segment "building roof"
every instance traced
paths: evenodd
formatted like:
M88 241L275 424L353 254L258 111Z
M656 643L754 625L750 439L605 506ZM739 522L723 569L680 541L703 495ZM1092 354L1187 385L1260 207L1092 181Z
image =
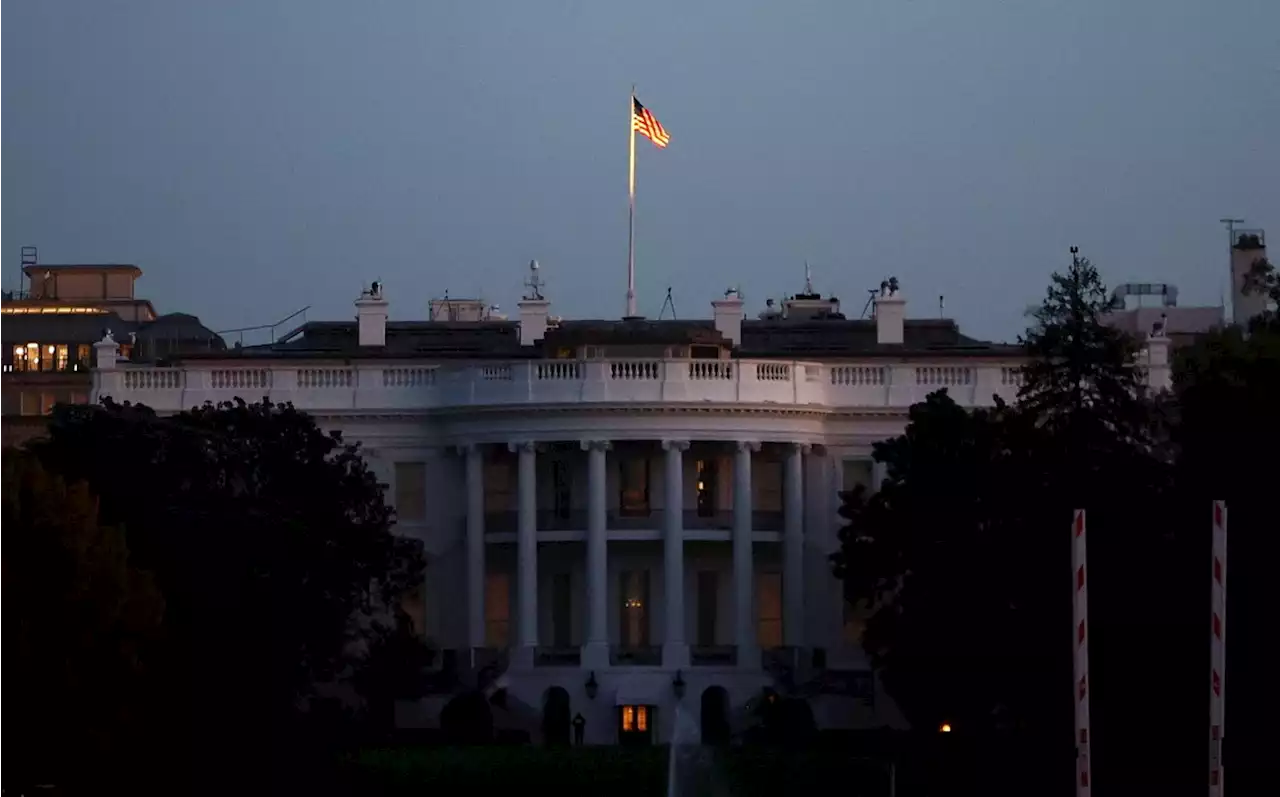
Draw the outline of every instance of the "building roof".
M131 273L135 278L141 276L142 272L138 266L131 264L51 264L37 263L23 266L22 270L29 278L34 274L43 274L44 272L63 273L90 272L102 272L106 271Z
M358 322L308 322L280 340L270 344L231 348L224 352L191 353L183 356L187 359L227 358L282 359L421 358L522 359L552 356L559 349L583 346L702 345L728 346L711 319L683 320L620 320L564 320L548 330L541 346L521 347L517 321L456 322L442 321L388 322L384 347L361 347L358 343ZM799 359L880 356L1007 356L1021 351L1012 345L985 342L963 335L952 320L906 320L903 345L877 344L875 321L832 319L802 320L743 320L742 342L734 352L743 357Z

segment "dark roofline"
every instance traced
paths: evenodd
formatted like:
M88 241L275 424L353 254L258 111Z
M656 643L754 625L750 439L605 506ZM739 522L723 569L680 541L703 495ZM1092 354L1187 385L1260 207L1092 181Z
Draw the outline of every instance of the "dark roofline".
M142 276L142 271L138 266L131 264L44 264L38 263L23 266L23 272L30 278L34 272L50 271L66 273L83 272L124 271L132 273L134 277Z

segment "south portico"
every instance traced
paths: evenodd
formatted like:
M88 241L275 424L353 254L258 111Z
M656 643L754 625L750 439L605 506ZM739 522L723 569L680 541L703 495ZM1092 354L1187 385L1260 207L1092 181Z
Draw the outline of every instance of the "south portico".
M455 445L464 464L467 644L473 649L492 647L495 639L486 611L486 578L496 552L514 543L514 628L509 637L512 670L554 665L601 671L620 666L656 666L670 672L695 665L688 626L686 545L704 543L715 549L730 543L730 645L720 645L720 664L760 671L757 618L753 615L757 544L771 545L781 561L781 645L799 648L806 644L804 596L806 495L804 461L815 453L810 443L798 441L582 438L568 441L543 438ZM626 601L642 602L641 593L622 599L623 620L610 628L610 546L661 547L660 580L661 644L649 645L647 629L626 635ZM585 604L578 656L566 655L563 633L557 640L542 639L540 616L540 547L555 547L556 556L581 556ZM753 502L753 485L758 491L763 474L752 475L761 460L776 467L777 511L761 511ZM506 458L514 475L514 512L491 511L503 505L504 485L486 484L486 473L494 474L493 460ZM649 595L635 614L649 622ZM651 481L650 467L662 475Z

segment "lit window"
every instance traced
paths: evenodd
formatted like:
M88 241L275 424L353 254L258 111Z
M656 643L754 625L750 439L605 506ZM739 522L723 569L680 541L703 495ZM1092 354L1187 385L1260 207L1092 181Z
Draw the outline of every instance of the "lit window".
M40 414L45 415L51 414L53 408L57 401L57 396L53 393L42 393L40 396L41 405Z
M492 648L504 648L508 646L510 637L510 583L507 573L491 573L486 575L485 590L486 646Z
M648 729L648 717L647 706L622 706L622 732L646 732Z
M634 457L623 459L620 464L620 481L621 491L619 507L622 516L646 517L650 514L649 495L649 461L647 457Z
M781 647L783 643L782 622L782 576L778 573L761 573L756 575L757 605L757 641L760 648L766 650Z
M51 371L54 369L55 361L55 354L56 348L52 345L46 345L44 352L44 356L41 365L41 370L46 371Z
M56 348L56 370L60 371L64 371L68 370L69 364L69 347L66 345L58 345Z

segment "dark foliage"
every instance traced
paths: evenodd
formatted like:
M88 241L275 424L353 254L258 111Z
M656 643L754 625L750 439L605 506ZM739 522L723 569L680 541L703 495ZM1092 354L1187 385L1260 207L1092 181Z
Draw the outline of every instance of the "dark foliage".
M494 732L492 710L484 694L477 691L470 691L453 698L442 710L440 719L442 731L448 744L458 746L485 745L493 742Z
M11 451L5 453L3 517L6 540L4 588L7 607L6 658L9 689L6 789L50 783L91 783L140 763L137 749L152 740L145 708L154 699L150 683L165 605L150 573L135 566L121 529L99 525L97 503L83 482L69 486L23 452Z
M293 739L316 738L304 730L308 717L353 716L352 702L351 677L365 663L370 645L386 627L401 593L420 576L418 548L390 533L391 516L380 486L355 446L319 429L310 417L286 405L235 402L161 418L146 407L107 403L99 407L57 407L47 439L31 446L46 468L70 481L83 481L99 496L102 522L123 527L139 565L153 572L167 605L159 679L164 699L152 708L154 721L165 726L169 747L160 758L211 789L215 780L269 771L268 760ZM201 760L233 739L237 755L212 774Z
M1017 404L970 412L939 392L911 410L906 434L875 446L874 457L887 465L887 480L875 496L860 491L844 496L842 546L832 559L850 600L870 610L864 642L892 695L916 727L934 727L946 719L962 733L1015 734L1020 743L1036 740L1061 770L1045 777L1069 779L1071 757L1048 754L1072 747L1071 722L1070 527L1071 509L1088 510L1093 763L1098 782L1140 784L1158 770L1171 782L1199 788L1205 768L1210 502L1223 497L1231 504L1233 563L1248 549L1241 571L1275 559L1274 535L1262 533L1268 484L1274 485L1280 357L1268 318L1255 325L1247 341L1238 330L1215 333L1178 357L1172 395L1148 396L1134 362L1135 342L1099 323L1106 293L1089 262L1075 257L1067 275L1056 275L1025 343L1030 358ZM1274 603L1274 580L1232 571L1230 624L1259 661L1262 636L1249 631L1265 621L1257 607ZM1246 681L1258 695L1273 687L1260 686L1233 646L1227 681Z

